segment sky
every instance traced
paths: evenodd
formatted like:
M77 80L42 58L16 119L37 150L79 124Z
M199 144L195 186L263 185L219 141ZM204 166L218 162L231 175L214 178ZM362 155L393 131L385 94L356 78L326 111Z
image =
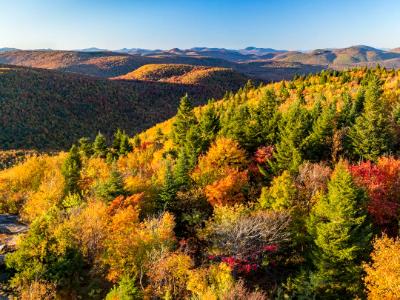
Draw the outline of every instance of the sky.
M250 46L292 50L306 50L320 48L338 48L362 44L382 48L400 47L400 0L392 0L241 0L111 0L0 0L0 47L13 47L23 49L79 49L93 47L110 49L131 48L168 49L177 47L185 49L198 46L233 48L237 49Z

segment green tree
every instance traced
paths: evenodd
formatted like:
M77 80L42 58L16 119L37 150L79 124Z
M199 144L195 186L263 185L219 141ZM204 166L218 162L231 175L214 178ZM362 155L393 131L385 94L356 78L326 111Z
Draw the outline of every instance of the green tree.
M106 139L105 139L104 135L99 132L97 135L93 144L94 155L98 157L105 158L106 158L108 150L107 145Z
M174 170L174 174L177 187L184 187L188 185L190 181L189 170L190 172L190 167L189 160L186 149L185 148L181 148L178 154L178 156Z
M176 145L181 146L185 139L187 131L192 125L196 124L196 118L194 114L191 102L187 94L181 98L180 104L175 118L175 122L173 124L172 134L173 140Z
M81 155L87 158L91 157L93 154L93 146L89 139L85 137L83 137L79 139L79 151Z
M133 149L131 145L129 140L129 136L128 135L124 133L121 137L120 145L119 150L119 155L125 155L132 151Z
M123 179L121 175L116 168L114 166L111 172L110 177L106 182L102 183L99 184L96 188L96 194L102 198L107 202L109 202L116 198L117 196L126 194L126 192L124 188L124 184Z
M12 269L16 272L11 282L14 286L19 287L33 282L42 280L53 283L59 288L74 289L78 288L79 278L82 273L83 259L76 244L67 231L55 230L56 226L60 226L63 221L62 213L52 208L50 211L34 220L31 224L29 230L22 240L15 252L11 253L6 256L6 263L7 267Z
M332 104L322 109L320 114L313 123L311 133L307 137L302 143L302 146L305 158L310 160L317 161L331 158L331 151L334 131L335 127L336 107L336 103L332 103Z
M64 177L65 181L65 186L64 191L65 195L69 194L80 193L79 185L78 184L80 177L80 173L82 166L81 158L77 146L73 145L70 150L66 159L61 167L61 171Z
M118 128L114 134L112 145L112 149L113 149L115 153L119 153L120 149L121 141L123 135L124 135L123 131Z
M350 137L354 153L358 157L374 161L381 155L390 151L392 142L394 138L392 128L388 118L388 113L386 112L385 103L382 99L382 92L381 85L377 77L372 77L369 82L365 92L365 101L364 110L361 116L357 117L355 123L350 132Z
M220 129L220 122L219 117L216 112L214 106L209 103L205 110L201 115L199 119L198 129L199 129L202 142L202 152L206 152L211 143L215 138Z
M288 112L284 114L280 122L279 131L280 140L276 146L276 150L274 155L275 161L272 166L273 170L276 172L283 170L288 170L292 173L296 173L303 159L303 154L301 150L301 145L309 130L309 119L307 111L301 107L300 102L296 101L290 108Z
M278 99L275 94L272 90L266 90L265 94L264 94L255 110L253 112L255 123L255 127L253 130L256 132L253 135L256 139L257 146L262 145L274 145L277 139L278 129L279 119L280 121L279 103Z
M312 261L314 268L310 277L314 292L323 299L347 299L362 295L363 291L362 280L362 261L368 256L371 237L371 227L367 219L367 213L365 208L366 200L364 192L356 186L344 162L339 162L328 184L328 191L326 195L321 195L311 213L308 225L308 231L314 242L312 257Z
M157 209L160 211L170 210L173 206L173 204L175 201L177 190L177 186L172 169L171 165L169 161L167 161L166 164L166 171L165 176L164 183L159 194L159 200L157 204Z

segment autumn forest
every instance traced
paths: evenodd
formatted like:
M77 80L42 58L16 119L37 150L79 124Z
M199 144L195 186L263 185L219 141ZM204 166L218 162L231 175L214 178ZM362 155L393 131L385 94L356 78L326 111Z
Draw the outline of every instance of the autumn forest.
M266 84L247 83L236 92L227 92L223 98L195 108L191 96L182 96L175 117L130 137L123 129L116 130L110 140L99 131L96 136L76 139L68 151L45 153L31 153L0 172L0 213L19 215L21 221L30 228L18 238L15 250L5 255L6 289L24 299L307 299L398 299L400 295L399 227L400 185L400 72L380 67L372 68L363 67L344 71L325 70L317 74L297 76L293 79Z

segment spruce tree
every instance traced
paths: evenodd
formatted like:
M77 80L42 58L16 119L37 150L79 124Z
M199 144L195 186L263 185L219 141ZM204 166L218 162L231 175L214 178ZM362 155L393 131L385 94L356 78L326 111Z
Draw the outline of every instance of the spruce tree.
M331 156L331 151L333 139L333 134L335 126L334 121L336 114L336 103L333 103L327 107L323 108L321 113L314 122L312 128L311 133L307 137L302 143L302 147L304 154L305 158L311 160L316 161L329 159Z
M81 158L77 146L73 145L70 150L67 157L62 166L61 170L63 177L64 175L65 183L64 194L66 195L71 194L80 193L80 190L78 184L80 177L80 173L82 166Z
M91 157L93 154L93 146L89 139L85 137L83 137L79 139L79 150L80 154L87 158Z
M112 144L112 148L114 152L115 153L119 153L121 143L121 139L124 133L118 128L116 132L115 131Z
M189 185L190 179L189 172L191 168L190 167L189 160L186 149L185 148L181 148L178 154L178 156L174 170L174 174L176 186L179 187L185 187Z
M202 143L202 152L206 152L211 143L215 138L220 129L220 121L218 116L213 105L209 104L205 109L205 111L200 115L199 121L198 128L200 132Z
M93 144L94 155L98 157L105 158L106 158L108 150L107 147L106 139L105 139L104 135L99 132L95 139L94 143Z
M132 151L132 147L130 143L128 135L126 135L125 133L121 136L119 150L119 155L125 155Z
M274 145L277 139L279 119L280 119L279 107L279 103L278 99L275 94L272 90L266 90L266 91L253 113L255 122L254 130L256 132L251 135L255 136L255 140L257 144L256 147L260 145Z
M321 195L311 213L308 225L308 231L313 240L312 262L314 269L310 277L310 282L314 292L322 299L347 299L362 295L362 262L369 253L371 234L371 227L367 219L365 193L356 186L344 162L339 162L335 169L328 186L328 191L326 195Z
M365 92L365 99L364 110L361 116L357 117L355 123L350 132L349 138L350 137L353 150L355 155L361 158L374 161L382 154L390 152L393 139L393 132L385 108L384 102L381 97L382 94L381 85L378 78L372 77L369 82Z
M166 166L166 170L165 174L164 183L159 194L159 199L156 206L159 211L163 211L172 209L173 208L173 204L175 200L177 191L177 187L171 165L169 161L167 161Z
M175 122L173 123L172 136L173 140L176 145L181 146L185 139L187 132L192 125L196 124L196 118L193 111L191 102L187 94L181 98L180 104L175 118Z
M272 165L273 171L278 172L284 170L288 170L291 174L297 173L299 165L300 165L303 159L303 154L301 150L301 144L308 133L310 125L308 114L306 110L302 108L299 101L296 101L290 108L289 110L282 118L279 125L279 133L280 141L276 144L276 148L274 156L275 160Z
M107 181L99 185L96 190L97 195L104 199L107 202L109 202L116 198L117 196L126 194L124 187L123 179L121 175L114 165L113 168L111 172L110 177Z

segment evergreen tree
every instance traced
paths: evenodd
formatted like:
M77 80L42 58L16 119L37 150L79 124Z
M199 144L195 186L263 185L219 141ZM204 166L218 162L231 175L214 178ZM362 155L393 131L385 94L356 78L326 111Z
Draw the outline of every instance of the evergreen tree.
M81 154L82 155L87 158L91 157L93 154L93 146L89 139L85 137L81 137L83 138L80 138L78 142L79 142L79 151Z
M218 116L213 105L209 104L205 109L205 110L201 115L199 121L198 128L200 132L201 136L202 144L202 152L206 152L211 143L215 138L220 129L220 121Z
M133 150L131 145L129 139L128 135L124 134L121 137L120 145L119 150L119 155L125 155L132 151Z
M124 187L123 179L121 175L116 168L117 167L113 167L112 172L111 170L110 178L105 182L96 187L96 194L102 198L107 202L109 202L116 198L117 196L126 194Z
M120 149L121 142L122 136L125 134L118 128L116 132L114 134L112 145L113 152L115 153L119 153Z
M203 144L203 140L201 139L200 132L198 128L198 126L193 126L188 129L185 138L181 146L186 153L186 154L188 161L188 166L189 170L193 169L196 166L199 155L201 154L204 146Z
M362 278L362 268L361 264L368 254L371 236L371 227L367 220L367 214L365 208L365 196L363 191L356 186L344 162L339 162L329 182L327 195L321 195L311 213L308 225L308 230L314 242L314 248L312 258L314 270L311 274L311 285L315 293L322 299L347 299L362 295L363 289L361 282Z
M98 157L105 158L106 158L108 150L107 147L106 139L105 139L104 135L99 132L95 139L94 143L93 144L94 155Z
M325 108L324 108L319 116L314 122L312 128L311 134L302 142L302 146L305 158L307 159L316 161L328 159L331 157L331 152L333 139L333 135L335 126L334 121L336 114L336 103L332 103L332 104Z
M265 94L261 99L257 107L253 112L255 123L253 131L256 131L251 135L255 137L256 147L260 145L274 145L277 139L279 119L280 119L279 107L279 103L278 99L275 94L272 90L266 90Z
M137 148L138 147L141 145L141 140L138 134L136 134L133 139L133 147Z
M365 92L365 100L364 111L361 116L357 117L355 123L350 132L350 137L354 153L359 157L362 158L375 161L379 156L390 151L391 149L391 144L394 138L392 128L386 112L384 102L381 98L382 91L381 89L381 85L378 78L372 77L369 82Z
M166 166L166 171L165 176L164 183L161 190L159 194L159 200L157 204L157 209L160 211L171 210L169 209L173 208L173 204L175 200L177 191L177 187L171 165L169 161L167 161Z
M179 150L178 156L175 167L174 172L175 179L177 187L184 187L189 185L190 179L189 172L191 168L190 167L189 160L186 149L185 148L181 148L180 152Z
M222 135L229 137L239 142L242 147L249 150L255 148L257 143L255 135L259 133L250 126L252 118L250 110L247 104L242 104L229 111L227 115L223 117Z
M80 173L82 166L81 158L77 146L73 145L70 150L67 157L62 166L61 171L65 179L65 186L64 191L65 195L70 194L80 193L80 190L78 184L80 177Z
M191 102L187 94L181 98L180 104L175 118L175 122L173 123L172 136L173 140L176 145L181 146L185 139L187 132L192 125L196 124L196 118L193 112Z
M301 144L309 130L309 119L307 111L300 105L299 101L296 101L290 108L280 121L279 130L280 141L276 144L276 150L274 155L275 161L272 165L273 170L276 172L283 170L289 170L292 174L297 172L303 158L303 154L301 151Z

